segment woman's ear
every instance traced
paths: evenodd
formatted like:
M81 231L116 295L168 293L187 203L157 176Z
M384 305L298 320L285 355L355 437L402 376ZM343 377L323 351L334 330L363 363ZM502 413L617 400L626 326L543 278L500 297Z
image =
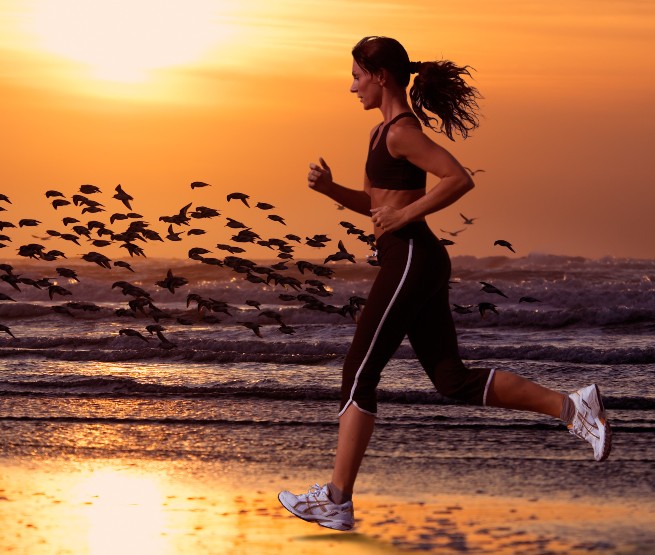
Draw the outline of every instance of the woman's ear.
M383 68L376 74L375 74L378 82L380 86L384 87L389 81L389 74L387 70Z

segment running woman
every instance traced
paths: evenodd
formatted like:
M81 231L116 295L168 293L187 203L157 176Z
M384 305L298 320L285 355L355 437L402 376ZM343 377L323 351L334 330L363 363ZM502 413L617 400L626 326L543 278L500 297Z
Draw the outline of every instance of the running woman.
M450 206L475 186L470 175L448 151L431 140L422 130L422 124L453 139L454 132L465 138L477 125L478 91L467 83L468 70L449 61L411 62L404 47L393 38L372 36L363 38L353 49L352 82L350 92L357 95L365 110L379 109L384 120L371 131L363 189L351 189L335 183L330 168L323 159L309 165L308 186L349 209L371 217L375 233L380 267L360 316L352 343L344 361L336 456L331 481L322 486L317 484L299 496L283 490L278 497L283 506L297 517L336 530L351 530L355 524L352 497L356 477L373 431L377 408L376 390L383 369L406 336L428 376L440 394L469 404L532 411L564 420L571 433L591 443L596 461L606 460L611 450L611 432L597 385L593 384L568 395L554 391L503 370L465 367L460 356L447 292L451 268L448 253L427 225L424 217ZM426 173L439 177L439 183L426 193ZM407 88L414 72L416 76L407 98Z

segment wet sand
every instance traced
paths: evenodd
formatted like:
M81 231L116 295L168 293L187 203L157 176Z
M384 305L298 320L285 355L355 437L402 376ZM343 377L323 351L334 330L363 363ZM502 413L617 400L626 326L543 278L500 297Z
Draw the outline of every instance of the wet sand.
M573 554L582 553L643 554L655 552L654 512L652 502L647 508L626 500L598 502L592 499L517 498L482 495L434 495L420 491L408 496L386 497L366 493L355 498L356 531L347 533L335 532L294 518L276 502L278 490L291 485L287 476L245 466L216 468L207 463L154 461L36 461L1 460L0 467L0 549L2 553L115 555L248 553L253 554L377 554L412 552L501 554Z

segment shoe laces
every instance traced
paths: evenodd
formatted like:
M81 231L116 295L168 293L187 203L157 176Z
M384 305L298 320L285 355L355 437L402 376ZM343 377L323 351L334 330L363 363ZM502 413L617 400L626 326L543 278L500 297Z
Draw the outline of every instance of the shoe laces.
M317 483L312 486L309 489L306 495L310 495L315 497L316 498L319 496L322 490L322 486L321 486Z

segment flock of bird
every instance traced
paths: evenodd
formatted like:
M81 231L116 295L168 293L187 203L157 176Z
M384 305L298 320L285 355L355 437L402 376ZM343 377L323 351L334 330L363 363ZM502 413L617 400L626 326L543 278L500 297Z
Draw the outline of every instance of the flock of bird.
M159 217L159 221L169 225L164 236L153 229L132 207L133 197L118 184L112 198L126 210L113 212L109 217L109 226L123 221L128 226L117 232L99 219L87 219L84 224L79 217L107 212L105 205L96 199L103 192L96 185L84 184L69 198L58 190L47 190L45 195L54 210L68 212L62 219L63 229L47 229L39 241L18 246L17 255L23 258L53 262L68 258L62 250L47 248L43 243L52 238L82 246L81 240L95 248L81 255L83 261L108 269L115 267L136 273L129 261L111 259L99 251L111 245L123 248L130 258L145 257L144 244L150 241L181 242L183 234L188 237L205 235L206 231L200 225L201 220L221 217L218 209L187 203L173 215ZM365 303L363 297L353 296L344 305L336 306L321 300L333 294L324 279L331 279L336 271L327 264L342 261L356 263L355 257L339 239L337 251L326 256L322 264L294 259L294 248L301 243L319 249L325 248L332 239L323 233L303 238L288 232L281 238L272 237L264 239L248 225L230 217L225 217L225 225L233 234L228 243L218 243L214 248L229 253L222 257L209 256L211 251L201 247L190 248L187 258L202 263L231 270L249 282L284 289L279 295L280 300L301 302L303 308L354 317ZM158 338L163 349L176 347L162 333L167 330L158 322L170 318L183 325L191 325L195 321L182 317L177 317L156 306L150 292L125 280L118 280L111 286L128 298L127 306L114 310L116 317L130 318L144 317L155 322L145 326L145 332ZM0 267L0 280L18 293L24 285L46 290L50 299L72 295L72 291L58 284L55 277L30 278L14 272L12 264L2 263ZM189 293L186 300L187 309L194 303L204 322L215 323L220 321L216 313L231 315L236 309L226 302ZM291 334L296 330L283 322L279 311L261 310L261 302L250 299L245 303L258 311L258 318L237 322L261 337L262 322L275 322L280 333ZM237 201L266 213L268 220L287 226L284 218L271 212L275 207L267 202L253 202L246 193L234 192L226 196L227 202ZM246 252L245 244L256 244L275 251L279 263L262 265L240 255ZM22 218L16 223L0 220L0 248L7 248L13 239L4 231L13 228L38 228L42 222L33 218ZM375 267L375 237L347 221L340 221L346 233L365 243L373 251L365 260ZM54 312L71 317L75 317L75 311L100 311L101 307L89 302L70 302L52 307ZM164 278L155 282L155 286L173 293L179 288L188 285L189 281L169 270ZM77 271L62 265L55 268L57 276L76 282L80 281ZM119 334L148 341L148 337L135 328L121 328ZM454 238L477 220L460 214L466 227L455 231L441 230ZM496 304L485 302L476 306L483 317L487 311L496 312ZM481 282L483 291L507 297L504 293L489 283ZM0 212L6 212L12 203L6 195L0 193ZM455 305L453 311L462 314L472 313L474 306ZM190 184L191 190L211 186L206 182L195 181ZM285 271L293 266L303 276L303 281ZM499 239L494 243L514 251L510 242ZM0 291L0 302L15 301L10 295ZM0 324L0 331L15 337L8 325ZM522 297L520 302L539 302L531 297ZM444 245L454 244L451 240L442 239ZM75 214L68 214L74 206Z

